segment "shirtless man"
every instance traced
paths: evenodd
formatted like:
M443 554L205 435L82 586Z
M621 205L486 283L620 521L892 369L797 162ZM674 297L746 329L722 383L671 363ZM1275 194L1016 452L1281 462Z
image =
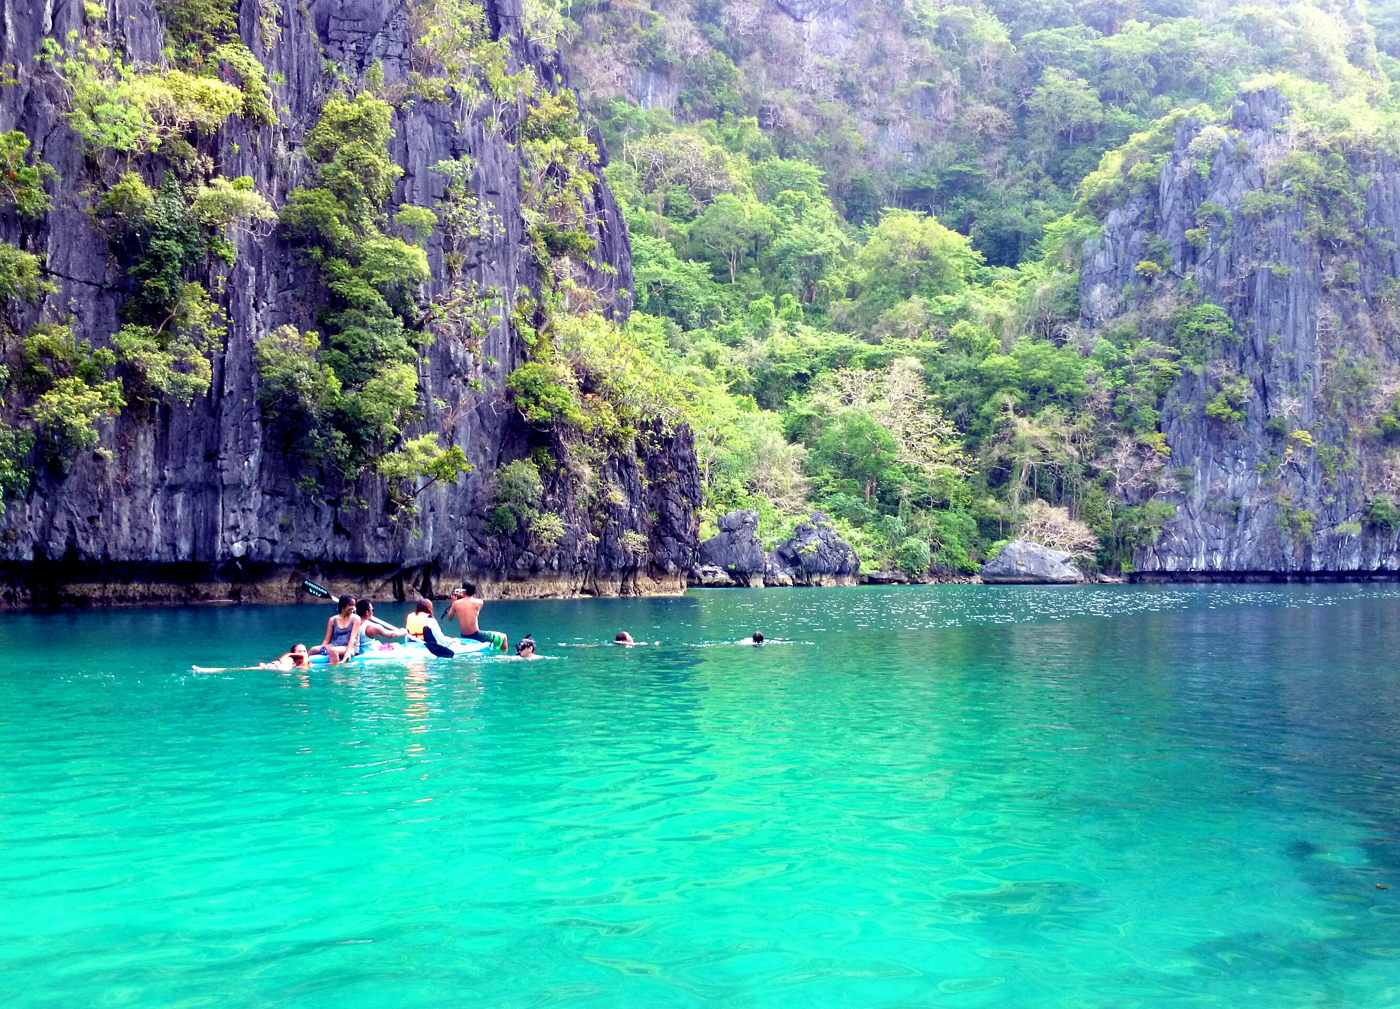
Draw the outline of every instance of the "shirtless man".
M463 639L490 643L494 639L479 629L479 615L485 601L475 596L476 588L475 583L465 582L460 590L453 591L453 601L444 620L454 619L458 622Z

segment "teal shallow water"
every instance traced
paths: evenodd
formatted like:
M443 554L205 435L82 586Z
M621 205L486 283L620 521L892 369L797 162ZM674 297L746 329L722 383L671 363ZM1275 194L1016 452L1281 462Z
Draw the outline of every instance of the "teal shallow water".
M246 664L318 635L327 611L309 607L104 611L0 617L0 1004L18 1007L131 1006L864 1007L1400 1006L1400 591L1349 586L1260 588L925 588L696 593L685 599L489 604L485 625L536 636L552 661L495 660L290 674L191 675L189 665ZM664 645L634 649L561 647L610 637L621 626ZM713 644L754 630L799 642L755 649Z

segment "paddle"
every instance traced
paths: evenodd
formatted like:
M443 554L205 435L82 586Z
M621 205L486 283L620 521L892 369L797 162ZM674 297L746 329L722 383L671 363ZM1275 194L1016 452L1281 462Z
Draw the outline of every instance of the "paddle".
M302 586L308 593L319 598L330 600L334 598L328 590L321 586L309 580L304 580Z
M336 599L331 592L322 586L309 580L303 580L302 587L310 594L321 599L330 600ZM377 617L370 617L370 622L384 630L397 634L404 633L403 629L389 623Z
M430 626L425 625L423 642L428 651L434 656L442 658L455 658L455 652L450 648L439 641Z

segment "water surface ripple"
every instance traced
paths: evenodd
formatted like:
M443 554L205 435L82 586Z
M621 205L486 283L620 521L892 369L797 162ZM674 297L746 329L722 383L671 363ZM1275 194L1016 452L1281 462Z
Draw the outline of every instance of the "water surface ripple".
M16 1007L133 1006L862 1007L1400 1006L1400 593L1389 587L931 588L698 592L684 599L489 603L487 625L536 636L550 661L493 660L309 673L191 674L190 665L246 664L317 635L326 611L308 607L126 610L3 615L0 633L0 1003ZM588 647L624 627L658 648ZM754 649L724 644L756 630L791 642Z

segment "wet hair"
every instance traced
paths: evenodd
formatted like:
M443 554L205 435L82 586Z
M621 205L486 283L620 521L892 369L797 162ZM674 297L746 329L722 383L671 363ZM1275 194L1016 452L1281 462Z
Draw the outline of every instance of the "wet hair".
M355 602L354 596L349 595L343 595L338 598L338 612L344 612L346 608L352 606Z
M366 616L372 605L372 601L366 598L357 601L356 606L356 612L362 617Z
M527 648L534 650L536 644L532 636L528 635L517 642L516 653L518 656Z
M301 643L295 643L292 647L289 653L295 666L302 663L298 660L305 661L308 657L305 644Z
M432 601L425 598L418 601L415 612L425 613L430 616L434 616L434 609Z
M476 593L477 587L475 583L471 582L464 582L461 587L465 593L470 596L474 596Z
M764 640L764 636L761 632L755 631L752 636L753 644L761 644Z
M624 631L619 631L614 639L614 643L631 643L632 641L631 635Z

